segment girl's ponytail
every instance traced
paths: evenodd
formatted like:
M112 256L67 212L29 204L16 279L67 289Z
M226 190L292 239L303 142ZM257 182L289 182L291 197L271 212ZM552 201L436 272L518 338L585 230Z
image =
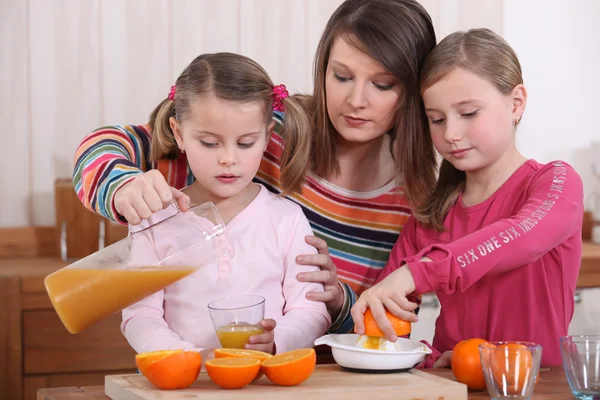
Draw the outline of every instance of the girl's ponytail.
M170 97L164 100L151 112L149 124L152 136L150 154L150 160L155 162L162 159L176 159L179 154L179 149L169 123L170 117L175 117L175 100Z
M311 169L310 163L312 147L312 135L314 130L308 109L312 100L306 96L300 95L295 95L281 99L282 104L285 108L285 116L283 128L281 134L285 142L283 153L281 157L281 177L280 179L283 191L282 194L289 195L293 193L301 193L302 184L304 183L307 170Z

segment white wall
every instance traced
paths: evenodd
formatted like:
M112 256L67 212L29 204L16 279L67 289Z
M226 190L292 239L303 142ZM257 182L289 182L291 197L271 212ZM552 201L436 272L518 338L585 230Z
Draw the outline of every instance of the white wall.
M600 188L600 180L592 178L592 141L600 141L600 0L572 0L567 2L563 0L504 0L504 22L503 35L516 51L523 68L525 85L529 93L528 104L519 131L518 146L526 156L534 158L541 162L562 159L571 164L579 173L584 181L586 207L591 209L593 201L592 192ZM600 209L596 209L597 218L600 218Z
M204 52L231 51L248 55L263 65L276 83L284 83L293 91L309 92L312 87L312 63L317 43L327 19L343 0L85 0L0 0L0 138L2 153L0 164L0 227L54 224L54 179L71 175L73 154L77 145L85 134L104 124L143 124L153 107L167 95L169 88L182 69L197 55ZM600 34L600 0L572 0L567 3L557 0L420 0L432 16L439 40L453 30L484 26L503 34L516 49L524 66L530 101L522 127L520 144L526 154L541 161L562 158L573 164L584 177L587 187L591 186L590 168L586 164L586 148L599 135L594 122L599 108L600 72L599 46L592 45Z

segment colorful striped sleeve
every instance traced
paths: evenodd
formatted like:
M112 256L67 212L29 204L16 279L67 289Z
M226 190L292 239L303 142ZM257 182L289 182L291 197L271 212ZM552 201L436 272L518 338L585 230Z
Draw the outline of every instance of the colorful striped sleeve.
M340 284L343 290L345 299L342 308L339 313L338 317L333 322L328 331L328 333L349 333L353 331L354 325L352 317L350 311L357 299L356 293L350 288L348 284L340 281Z
M152 168L149 158L150 146L150 135L146 126L129 125L127 126L108 126L97 129L83 139L76 151L74 159L73 184L79 198L86 208L112 220L123 223L113 205L113 198L116 191L125 184L140 174Z

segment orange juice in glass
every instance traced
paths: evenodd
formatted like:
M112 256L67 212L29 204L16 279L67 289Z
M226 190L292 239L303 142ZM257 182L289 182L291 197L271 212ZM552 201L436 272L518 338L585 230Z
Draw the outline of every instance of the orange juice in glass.
M76 262L47 276L44 280L47 292L58 315L69 332L78 333L113 313L117 312L191 274L223 256L233 257L233 250L223 222L212 202L190 208L185 214L174 208L163 210L158 220L147 221L142 225L133 228L127 237Z
M248 342L250 336L263 333L263 329L260 324L264 317L265 300L263 296L250 295L245 296L234 296L212 301L208 306L210 316L218 338L223 348L236 348L243 349Z

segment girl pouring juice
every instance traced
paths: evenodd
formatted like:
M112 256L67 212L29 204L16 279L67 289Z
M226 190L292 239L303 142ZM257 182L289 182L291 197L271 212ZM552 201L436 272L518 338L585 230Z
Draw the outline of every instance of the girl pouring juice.
M265 332L250 337L245 348L277 353L300 347L312 347L313 341L328 329L331 320L324 303L306 299L306 293L323 290L322 284L298 282L297 273L315 271L317 267L300 265L295 261L298 254L316 254L316 249L305 242L304 237L312 234L309 224L299 206L253 182L274 126L273 111L286 111L282 137L287 142L281 158L281 177L285 193L299 191L307 167L311 142L309 117L296 98L290 96L283 85L275 86L262 68L248 57L227 53L200 55L184 70L166 99L161 102L151 114L150 121L153 137L150 153L153 161L184 156L196 181L182 191L190 198L191 204L214 203L223 219L234 244L235 258L210 265L123 310L122 332L136 352L172 349L198 350L207 356L212 348L221 347L210 318L208 304L217 299L235 295L259 295L264 297L264 320L258 322ZM156 193L152 198L144 199L147 205L162 201ZM153 214L152 219L162 218L163 210Z

